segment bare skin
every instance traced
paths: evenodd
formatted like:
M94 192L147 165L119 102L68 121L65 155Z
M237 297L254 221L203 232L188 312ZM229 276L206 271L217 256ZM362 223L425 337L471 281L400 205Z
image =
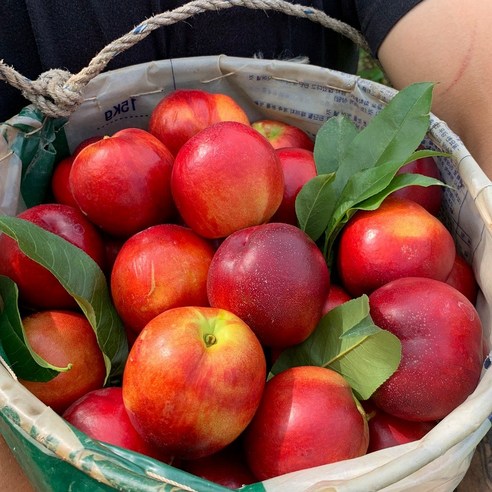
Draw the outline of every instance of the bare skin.
M425 0L419 4L395 25L381 45L378 56L391 82L397 89L418 81L428 81L436 83L433 96L433 112L448 124L451 129L461 137L466 146L488 177L492 179L492 139L489 134L492 130L492 67L490 61L490 50L492 46L492 31L489 26L492 15L492 3L488 0L475 0L472 4L458 0Z

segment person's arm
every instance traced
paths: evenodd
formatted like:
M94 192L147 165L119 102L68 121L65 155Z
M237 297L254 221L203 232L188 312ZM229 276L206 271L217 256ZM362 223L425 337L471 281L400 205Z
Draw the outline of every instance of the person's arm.
M492 30L489 25L492 18L492 2L488 0L476 0L470 3L459 0L424 0L403 17L390 31L379 48L378 57L392 84L399 89L416 81L428 81L436 83L433 95L433 112L447 124L461 139L487 175L492 179Z

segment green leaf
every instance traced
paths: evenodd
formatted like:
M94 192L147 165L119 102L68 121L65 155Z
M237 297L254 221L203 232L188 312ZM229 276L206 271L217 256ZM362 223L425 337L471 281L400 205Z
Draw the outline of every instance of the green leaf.
M328 312L321 320L316 329L307 340L296 346L287 349L282 352L270 371L269 378L291 367L306 365L312 365L330 368L341 374L348 381L358 398L364 400L369 398L379 386L385 382L397 369L401 360L401 343L398 338L389 332L381 329L374 324L369 313L369 303L367 295L346 302Z
M427 157L446 157L451 158L451 154L444 152L440 151L436 151L428 149L419 149L414 152L409 156L405 162L405 164L415 160Z
M48 363L34 352L26 339L21 317L18 308L18 292L17 285L8 277L0 275L0 295L3 304L0 316L0 341L2 346L4 358L15 373L19 378L45 382L52 379L61 372L64 372L70 369L70 364L66 368L54 366Z
M120 319L112 303L104 274L99 267L84 251L58 236L28 221L15 217L1 216L0 221L0 230L18 242L20 248L28 257L47 268L61 283L64 287L75 299L94 330L100 347L104 356L108 378L122 374L128 351L127 339ZM9 361L14 364L14 360Z
M437 179L419 174L409 173L395 175L390 184L379 193L373 195L357 204L357 210L376 210L388 196L395 191L413 185L426 187L431 186L442 186L452 188L451 186Z
M328 217L325 212L327 204L333 200L331 194L330 185L334 178L334 173L317 175L306 183L301 189L296 198L295 206L300 228L304 231L315 241L321 236L326 228Z
M331 235L340 221L345 215L347 211L351 209L358 203L384 190L390 183L400 168L404 164L401 162L390 162L371 168L362 170L350 177L338 200L330 221L327 227L327 234Z
M331 221L326 227L324 253L330 260L333 256L333 248L337 237L344 226L358 210L376 210L384 200L393 192L411 185L416 185L425 187L434 185L447 186L444 182L434 178L414 173L396 174L392 163L363 171L350 180L341 198L342 202L337 207L332 216Z
M414 151L421 143L424 138L429 126L433 84L424 82L410 85L396 94L386 107L371 120L370 124L360 132L356 146L361 150L370 146L372 150L371 154L375 166L390 161L405 161L406 157ZM354 145L350 149L355 155L357 151Z
M353 122L342 115L338 115L327 120L317 132L314 149L314 157L318 175L327 174L335 172L339 168L343 154L347 151L348 147L358 133L357 128Z
M418 83L409 86L396 94L393 98L369 123L363 130L355 134L353 125L347 122L343 123L340 117L328 120L320 130L316 138L315 147L319 148L314 157L322 160L316 164L319 169L330 170L337 166L333 176L326 180L318 176L320 182L308 182L301 190L296 201L296 213L301 227L315 242L325 233L325 245L324 253L329 261L331 253L326 245L333 244L334 240L330 235L338 233L340 219L345 217L354 204L370 197L371 193L378 194L391 180L401 166L413 156L420 155L415 150L421 143L428 129L430 118L430 108L433 84L429 83Z
M430 118L430 109L432 90L432 83L418 83L409 86L396 94L393 98L352 141L345 154L335 177L334 184L338 196L342 191L350 177L363 170L388 162L405 162L407 158L421 143L428 129Z
M323 125L316 138L315 147L315 160L318 169L334 173L334 177L317 185L307 183L300 191L301 198L296 203L296 211L300 226L315 242L324 234L323 253L330 267L333 260L333 246L340 231L357 209L357 204L370 200L372 196L378 197L373 203L379 202L379 196L389 196L390 192L384 188L394 187L393 179L402 166L413 160L428 156L443 155L443 153L429 150L415 150L421 143L429 127L431 98L433 85L429 83L420 83L409 86L398 93L379 114L374 117L364 129L358 132L352 123L340 116L332 118ZM403 184L404 180L395 182Z

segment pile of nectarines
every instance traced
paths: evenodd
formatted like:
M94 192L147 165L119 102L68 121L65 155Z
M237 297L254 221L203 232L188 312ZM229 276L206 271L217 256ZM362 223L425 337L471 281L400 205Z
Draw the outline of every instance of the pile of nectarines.
M100 267L106 277L114 306L125 328L130 348L120 385L104 388L105 363L90 324L54 275L21 252L12 238L0 235L0 272L17 283L26 336L34 351L64 371L48 382L20 380L30 391L89 436L143 453L232 488L312 466L353 458L378 449L418 439L467 398L478 384L483 356L482 326L474 305L478 289L471 266L457 252L452 236L438 217L443 192L439 186L410 187L385 199L378 209L357 211L344 227L336 244L335 263L329 267L318 245L297 225L295 199L303 185L316 175L313 138L296 126L272 120L250 121L241 107L229 96L196 90L175 90L156 105L146 129L130 128L82 142L71 156L60 161L52 177L52 199L18 215L58 235L85 251ZM321 318L337 306L360 295L368 295L373 323L399 337L402 349L400 366L367 401L359 402L344 377L328 367L294 366L266 380L269 368L280 352L304 341L314 332ZM428 157L405 167L404 171L439 176L434 160Z

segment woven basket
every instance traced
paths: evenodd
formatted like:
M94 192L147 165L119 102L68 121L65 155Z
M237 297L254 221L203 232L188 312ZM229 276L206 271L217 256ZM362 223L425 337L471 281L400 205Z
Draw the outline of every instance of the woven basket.
M277 119L299 126L314 136L324 121L335 114L345 114L362 127L396 94L393 89L355 76L302 63L216 56L153 62L98 74L85 85L75 111L69 110L69 118L47 118L30 107L0 127L4 139L0 143L1 179L0 212L13 215L25 206L19 191L24 147L23 142L31 142L43 133L38 145L46 154L46 167L52 166L61 141L72 151L83 139L102 133L111 134L128 126L146 128L151 110L165 94L177 88L197 88L229 94L245 109L252 121L261 118ZM111 490L140 491L173 490L218 491L226 489L146 457L95 441L70 427L63 419L39 401L20 384L8 367L0 366L0 431L36 488L48 491ZM477 445L490 428L489 417L492 413L492 372L486 370L487 358L480 383L474 393L421 440L369 454L357 459L304 470L244 487L244 491L419 491L453 491L462 479ZM437 157L443 180L452 186L445 189L442 217L454 237L459 252L472 263L480 288L477 305L490 349L492 334L492 185L460 140L443 122L431 114L431 127L423 146L449 153L451 158Z
M61 129L71 150L85 138L103 131L109 135L126 126L146 127L151 110L164 94L176 88L198 88L230 94L243 106L252 120L263 117L279 119L299 126L314 135L322 123L333 114L344 113L363 127L393 96L395 91L385 86L351 75L300 63L213 56L152 62L98 75L86 88L83 102ZM105 490L109 487L120 490L223 490L220 487L144 457L93 441L73 430L63 420L20 385L8 369L0 367L0 430L39 490ZM400 491L452 491L461 480L466 471L475 448L490 427L489 416L492 412L492 374L484 369L483 376L477 389L466 401L443 420L423 440L369 454L361 458L296 472L245 487L247 491L324 490L350 491L371 490ZM489 343L492 317L492 279L489 274L492 264L492 186L456 135L451 132L445 123L432 116L430 130L424 146L449 152L452 158L437 158L443 180L453 186L445 190L443 218L455 238L458 249L472 264L481 289L477 305ZM5 159L13 170L20 159L11 150L15 142L32 134L29 129L44 124L31 116L28 126L26 116L15 116L9 123L22 119L24 131L14 132L9 125L9 140L2 152L11 152ZM133 101L128 111L120 112L124 101Z

